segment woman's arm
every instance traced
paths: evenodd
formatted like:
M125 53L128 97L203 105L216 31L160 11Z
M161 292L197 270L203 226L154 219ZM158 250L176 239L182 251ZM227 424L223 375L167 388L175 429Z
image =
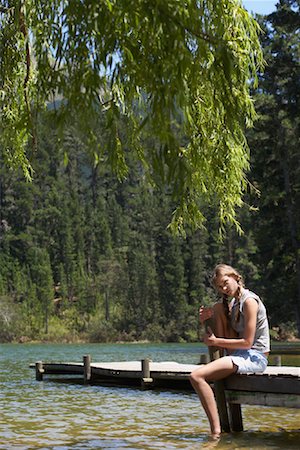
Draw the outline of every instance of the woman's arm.
M244 303L244 320L245 325L244 336L243 338L231 339L216 337L213 333L204 335L204 341L206 345L210 346L214 346L224 348L231 350L242 349L249 349L252 347L255 335L257 318L258 304L256 300L252 298L247 298Z
M201 324L202 324L207 320L213 317L213 307L208 307L200 306L199 313L199 319Z

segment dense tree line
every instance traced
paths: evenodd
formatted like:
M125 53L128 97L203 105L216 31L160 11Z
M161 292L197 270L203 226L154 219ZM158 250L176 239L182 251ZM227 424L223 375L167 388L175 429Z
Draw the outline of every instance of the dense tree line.
M251 167L249 191L245 198L245 205L239 211L239 219L245 233L240 236L234 226L228 226L223 241L219 241L219 226L215 205L200 205L207 219L204 228L195 231L187 227L185 236L173 236L167 226L175 206L171 189L163 185L154 187L129 144L125 151L127 165L131 168L122 184L111 170L112 163L109 153L96 151L106 141L107 129L98 117L93 124L93 140L88 140L77 125L76 118L71 118L63 136L58 132L52 111L46 112L39 122L37 132L39 151L30 154L35 180L29 184L18 171L8 171L2 159L0 173L0 335L1 341L35 339L69 340L84 339L94 341L143 339L173 341L196 341L199 335L197 312L200 304L209 304L216 299L209 282L209 272L217 262L224 261L236 266L244 275L248 286L259 293L267 305L274 336L286 337L299 328L300 295L299 254L299 79L299 2L281 0L276 13L260 20L263 29L262 42L267 66L260 78L259 89L253 92L259 119L248 137L251 150ZM155 139L146 136L143 143L145 155L152 155L159 146ZM120 119L119 130L126 135L126 128Z
M70 126L62 141L51 124L52 113L48 112L39 127L39 144L41 149L32 160L36 178L33 183L26 182L20 174L1 169L1 304L2 340L26 336L30 338L59 338L72 339L78 337L95 340L122 339L197 340L197 310L200 303L213 301L207 272L217 260L231 260L235 251L232 243L221 244L218 240L218 224L212 207L208 214L212 215L206 228L197 232L187 231L186 237L172 235L168 228L169 219L174 207L171 193L167 189L160 191L152 189L140 165L128 154L128 163L131 167L130 176L121 184L111 172L109 163L104 160L97 163L89 154L76 126ZM248 250L245 245L243 268L248 274L250 269ZM239 238L232 230L232 239L242 241L246 238Z

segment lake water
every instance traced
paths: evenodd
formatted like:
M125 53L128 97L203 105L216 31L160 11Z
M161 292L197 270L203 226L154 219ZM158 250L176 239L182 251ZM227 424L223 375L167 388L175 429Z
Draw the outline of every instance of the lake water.
M207 350L199 344L163 344L159 345L141 344L67 344L1 344L0 349L0 449L10 450L31 449L71 450L104 449L184 449L193 450L213 447L208 437L209 426L205 415L195 393L160 390L145 391L135 388L92 386L54 382L50 377L41 382L35 381L35 371L29 368L29 364L39 360L50 361L82 361L82 355L91 354L93 361L112 361L139 360L148 357L155 361L172 361L195 364L199 362L199 355ZM224 434L215 449L300 449L300 410L290 409L243 406L244 433ZM283 365L300 365L300 356L284 357Z

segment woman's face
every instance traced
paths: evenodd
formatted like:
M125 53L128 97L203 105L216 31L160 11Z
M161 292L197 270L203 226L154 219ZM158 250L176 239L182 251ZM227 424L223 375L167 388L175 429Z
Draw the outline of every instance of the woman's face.
M227 296L234 297L236 294L239 286L236 277L233 275L220 275L216 280L216 287L219 293L229 295Z

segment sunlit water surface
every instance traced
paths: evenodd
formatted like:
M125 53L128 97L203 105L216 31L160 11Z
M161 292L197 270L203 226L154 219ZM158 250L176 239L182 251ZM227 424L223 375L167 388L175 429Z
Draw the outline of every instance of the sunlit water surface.
M204 448L233 449L300 449L300 411L293 409L254 407L243 407L244 433L224 434L217 444L209 441L207 419L194 393L162 390L142 390L134 388L95 386L87 386L76 383L61 383L47 378L41 382L35 381L35 372L28 365L38 360L51 361L82 361L83 354L91 354L93 361L112 361L139 360L148 357L155 361L176 361L182 363L199 363L199 354L207 351L198 344L164 344L160 345L138 344L49 345L17 344L2 344L0 348L0 449L10 450L19 449L47 449L56 450L79 449L187 449L191 450ZM282 364L299 365L299 357L287 360L286 356Z

